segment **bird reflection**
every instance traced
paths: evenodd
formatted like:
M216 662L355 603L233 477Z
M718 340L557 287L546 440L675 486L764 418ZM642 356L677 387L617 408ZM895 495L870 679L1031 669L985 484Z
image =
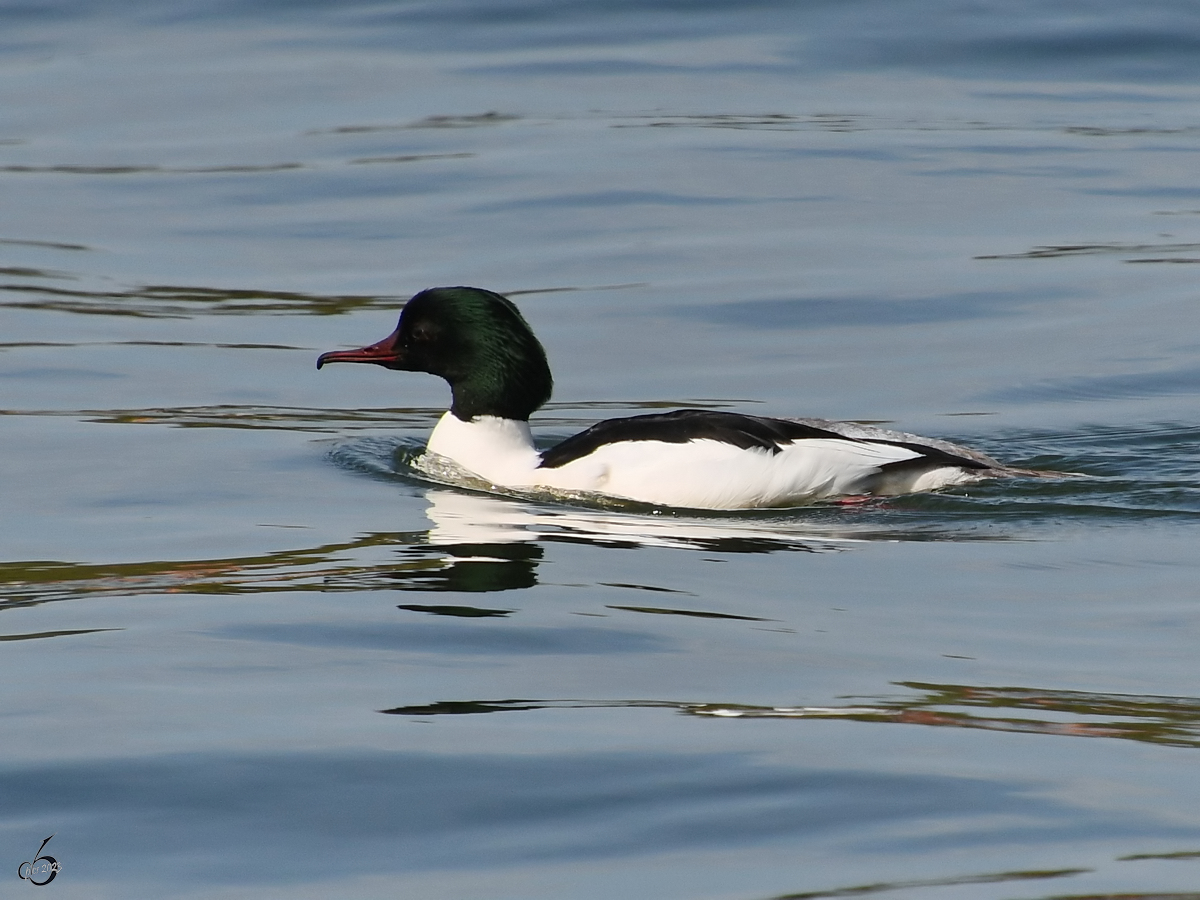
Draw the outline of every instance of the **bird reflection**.
M543 507L519 500L441 489L428 490L426 515L433 524L422 541L400 551L402 555L424 564L407 566L388 575L394 589L414 591L482 593L524 589L537 585L537 566L543 558L545 542L583 543L616 548L661 547L697 549L719 552L764 553L780 550L815 552L837 549L832 539L804 540L774 523L626 513L584 509ZM440 615L471 617L506 615L512 610L491 610L472 607L405 604L402 609Z
M792 552L819 553L848 549L851 545L880 540L996 540L995 533L981 534L971 529L930 530L919 515L916 528L894 509L882 518L867 509L814 508L797 511L708 514L640 507L635 510L596 509L436 487L426 489L428 529L402 532L372 532L333 542L233 557L89 564L71 562L11 561L0 563L0 582L6 586L0 609L96 595L205 594L255 594L298 591L410 590L473 593L522 589L537 585L537 569L549 544L566 543L610 549L668 548L727 554ZM503 616L511 610L429 606L415 611L444 615Z
M536 568L544 553L542 546L530 541L508 543L457 543L439 547L444 568L431 570L403 570L393 574L397 589L420 591L470 592L489 592L529 588L537 583ZM402 608L448 615L502 615L510 611L449 611L462 608L409 605Z
M760 553L783 550L813 552L831 551L863 539L843 529L836 531L823 527L815 520L800 522L783 518L692 515L645 511L627 512L534 504L509 498L439 489L428 490L426 516L434 523L427 536L428 544L444 546L479 544L491 545L535 541L556 541L631 548L650 547Z

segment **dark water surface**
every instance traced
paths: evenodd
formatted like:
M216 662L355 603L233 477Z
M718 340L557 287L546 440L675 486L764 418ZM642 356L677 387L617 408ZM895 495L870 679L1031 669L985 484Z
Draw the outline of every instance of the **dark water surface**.
M818 898L1200 897L1200 456L1200 10L1193 3L723 2L40 2L0 4L0 661L0 877L22 892L15 870L45 836L61 870L45 895L75 898ZM315 354L382 338L411 293L438 284L472 284L512 294L547 346L558 388L534 428L547 443L605 417L680 405L865 420L970 443L1004 460L1088 477L993 484L877 504L721 515L489 496L428 483L409 466L448 398L440 380L361 367L315 372Z

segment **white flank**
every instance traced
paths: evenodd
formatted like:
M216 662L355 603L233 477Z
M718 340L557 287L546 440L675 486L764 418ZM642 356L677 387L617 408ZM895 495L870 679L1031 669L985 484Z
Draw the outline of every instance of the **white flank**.
M593 453L555 469L538 469L540 459L527 422L483 416L466 423L447 411L432 433L427 448L499 487L539 487L597 493L643 502L686 508L723 509L788 506L841 495L910 493L978 479L969 470L933 463L907 471L880 473L880 466L919 458L921 454L903 447L830 438L800 440L784 446L778 454L759 449L743 449L721 441L705 439L679 443L656 441L625 441L601 446Z

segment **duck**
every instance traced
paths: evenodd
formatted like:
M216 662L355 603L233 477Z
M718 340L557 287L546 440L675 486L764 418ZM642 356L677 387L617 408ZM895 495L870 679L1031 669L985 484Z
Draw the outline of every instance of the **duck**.
M480 288L457 286L423 289L405 303L394 331L382 340L358 349L328 351L317 357L318 370L331 363L360 363L439 376L449 384L452 402L427 439L426 453L450 462L497 489L569 492L666 507L717 510L794 507L821 501L846 502L931 491L987 479L1054 474L1008 466L980 452L945 441L858 423L809 418L771 418L723 410L690 408L604 420L542 451L535 445L529 417L550 399L554 382L545 350L515 304L504 295Z

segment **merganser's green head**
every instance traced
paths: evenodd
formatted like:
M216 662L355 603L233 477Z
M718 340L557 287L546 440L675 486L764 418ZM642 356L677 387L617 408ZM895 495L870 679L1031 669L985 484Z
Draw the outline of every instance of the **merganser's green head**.
M371 363L395 370L427 372L442 377L450 384L453 400L450 412L466 422L482 414L524 421L551 397L552 379L545 352L515 305L503 295L481 289L463 286L434 288L419 292L405 305L395 332L378 342L362 349L326 352L317 359L318 368L329 362Z

